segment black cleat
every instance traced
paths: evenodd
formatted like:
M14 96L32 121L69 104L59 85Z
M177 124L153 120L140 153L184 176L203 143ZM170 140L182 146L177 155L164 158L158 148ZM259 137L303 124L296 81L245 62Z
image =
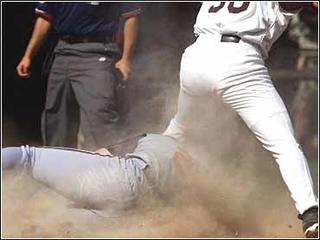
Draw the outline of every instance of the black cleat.
M307 238L318 238L318 207L316 206L314 207L312 207L305 211L302 215L300 213L298 216L299 219L302 220L303 228L304 233Z

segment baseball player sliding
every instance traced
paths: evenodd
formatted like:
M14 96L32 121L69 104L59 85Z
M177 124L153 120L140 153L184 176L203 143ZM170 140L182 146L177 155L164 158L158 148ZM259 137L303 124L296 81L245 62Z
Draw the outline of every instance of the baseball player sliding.
M190 164L188 155L180 151L176 140L170 137L159 134L148 134L140 139L133 153L128 153L124 157L112 156L108 150L104 148L100 149L96 152L68 148L56 147L31 147L27 146L2 148L2 166L3 170L14 169L26 169L34 179L57 191L59 193L77 203L77 205L89 209L102 209L110 207L127 208L133 207L143 194L150 191L162 194L166 194L177 187L177 184L181 183L180 178L185 171L186 166L188 169L188 176L190 176Z
M283 2L244 2L240 1L230 2L207 1L202 3L193 30L198 39L184 51L181 62L180 79L180 89L177 112L164 133L183 142L185 132L188 128L188 121L193 118L193 111L197 108L200 99L217 94L238 113L265 148L271 152L277 163L284 181L290 192L299 213L298 217L302 220L305 237L318 237L318 199L315 195L307 161L301 149L295 139L291 123L285 106L271 80L264 62L272 45L284 31L293 15L302 9L303 5L309 5L313 3Z

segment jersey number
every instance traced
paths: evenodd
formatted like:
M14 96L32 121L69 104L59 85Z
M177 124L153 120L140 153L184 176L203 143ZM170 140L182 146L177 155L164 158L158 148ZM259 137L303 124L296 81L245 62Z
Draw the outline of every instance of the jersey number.
M234 7L234 2L230 2L228 5L228 11L231 13L239 13L244 11L247 10L248 6L249 6L250 2L243 2L241 6L239 7ZM220 5L216 7L212 6L210 7L209 12L211 13L215 13L222 9L225 5L225 2L220 2Z

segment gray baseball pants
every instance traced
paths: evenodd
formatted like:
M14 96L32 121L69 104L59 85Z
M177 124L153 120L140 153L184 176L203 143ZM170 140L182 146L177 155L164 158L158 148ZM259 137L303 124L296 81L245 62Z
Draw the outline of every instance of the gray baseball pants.
M22 167L29 170L33 178L38 181L43 183L56 191L60 194L76 202L83 207L99 209L111 204L115 204L127 206L134 203L138 198L143 188L145 181L143 170L147 165L140 158L132 157L126 159L117 157L102 156L93 152L62 148L46 147L36 147L22 146L20 147L10 147L2 149L3 159L2 168L7 169L18 167Z
M84 138L83 149L94 150L107 144L109 139L115 140L119 119L119 115L116 97L116 87L118 79L115 73L114 63L119 55L119 48L113 43L83 43L69 44L63 41L59 41L54 51L55 57L49 76L47 90L46 102L42 116L42 134L44 145L51 146L77 147L77 135L80 128Z

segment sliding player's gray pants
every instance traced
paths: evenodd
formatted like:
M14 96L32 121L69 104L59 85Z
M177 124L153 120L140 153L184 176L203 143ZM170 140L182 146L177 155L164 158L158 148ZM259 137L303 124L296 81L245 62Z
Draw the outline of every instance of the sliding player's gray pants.
M77 202L81 203L85 206L98 208L111 202L123 203L126 204L137 200L139 194L142 190L145 179L142 169L147 165L141 159L135 158L126 159L117 157L102 156L94 153L61 148L27 147L11 147L2 149L3 159L3 168L9 168L17 166L23 166L30 169L33 178L47 185L63 195Z
M2 168L7 169L17 167L23 167L29 170L33 178L47 185L66 197L91 208L102 208L106 205L117 203L120 207L129 205L137 200L141 194L152 189L156 189L156 191L166 191L169 187L170 183L174 183L177 176L175 173L175 165L173 161L173 157L177 149L177 144L175 140L170 137L157 134L148 134L147 136L139 140L137 147L133 153L129 153L124 157L120 157L102 156L93 152L68 148L42 147L31 147L27 146L15 147L10 147L2 149Z

